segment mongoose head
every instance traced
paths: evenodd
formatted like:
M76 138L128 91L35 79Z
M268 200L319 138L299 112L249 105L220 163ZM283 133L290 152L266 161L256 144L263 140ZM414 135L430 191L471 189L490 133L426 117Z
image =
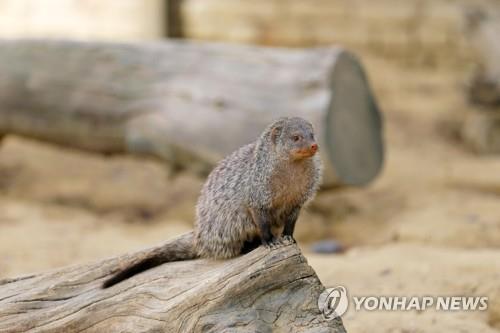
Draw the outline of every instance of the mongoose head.
M307 121L299 117L294 117L290 118L281 118L270 126L270 133L271 139L276 151L280 157L296 161L310 158L315 155L318 150L318 145L316 141L312 125Z

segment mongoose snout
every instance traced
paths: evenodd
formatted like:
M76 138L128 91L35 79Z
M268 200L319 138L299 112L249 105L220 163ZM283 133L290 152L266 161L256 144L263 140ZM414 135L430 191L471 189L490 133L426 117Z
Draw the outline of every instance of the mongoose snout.
M293 142L290 151L290 153L293 159L296 160L313 157L318 150L318 144L315 142L314 137L310 138L305 138L301 135L296 135L291 138Z

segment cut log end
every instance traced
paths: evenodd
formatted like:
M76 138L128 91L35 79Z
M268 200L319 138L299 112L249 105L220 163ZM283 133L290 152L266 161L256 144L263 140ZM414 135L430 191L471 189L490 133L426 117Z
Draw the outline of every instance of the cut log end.
M382 119L365 74L359 61L350 52L342 51L331 74L331 96L330 107L324 124L327 153L340 184L357 186L369 184L379 173L383 164L384 154L382 132Z
M261 247L246 255L227 261L198 260L168 263L138 275L108 289L101 289L102 282L115 271L138 255L124 256L87 265L75 266L20 279L5 280L0 286L0 332L18 332L30 330L49 332L119 332L123 331L144 332L158 331L165 332L265 332L345 332L340 319L330 321L324 320L317 306L318 295L325 289L295 244L272 250Z

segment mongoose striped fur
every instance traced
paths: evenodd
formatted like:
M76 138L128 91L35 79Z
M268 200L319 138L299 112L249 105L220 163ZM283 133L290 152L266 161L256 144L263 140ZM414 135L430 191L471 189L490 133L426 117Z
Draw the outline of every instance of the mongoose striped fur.
M269 247L294 241L293 236L295 226L301 207L313 198L320 184L321 178L321 162L317 152L318 146L315 139L312 125L304 119L297 117L280 119L270 124L256 141L242 147L222 160L210 174L201 191L196 208L196 222L194 231L182 235L162 246L155 249L105 282L103 287L107 288L138 273L167 262L200 258L226 259L234 257L252 250L261 244Z

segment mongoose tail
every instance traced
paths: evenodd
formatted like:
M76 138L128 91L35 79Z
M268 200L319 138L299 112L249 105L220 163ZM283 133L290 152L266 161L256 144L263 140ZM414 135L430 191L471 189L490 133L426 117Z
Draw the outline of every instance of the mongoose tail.
M108 288L139 273L168 262L187 260L198 258L199 256L195 249L193 244L194 234L192 231L176 238L164 245L155 249L145 257L121 271L104 282L102 286L104 288Z

